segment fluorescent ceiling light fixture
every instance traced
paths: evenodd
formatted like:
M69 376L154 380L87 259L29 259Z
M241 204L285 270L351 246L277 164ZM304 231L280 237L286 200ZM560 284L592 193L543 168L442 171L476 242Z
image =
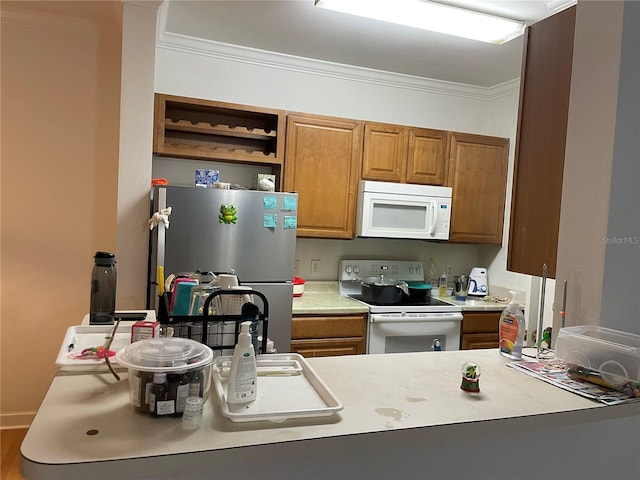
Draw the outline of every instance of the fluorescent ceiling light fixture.
M496 16L425 0L315 0L315 5L319 7L345 13L398 24L496 44L502 44L524 33L525 26L524 22Z

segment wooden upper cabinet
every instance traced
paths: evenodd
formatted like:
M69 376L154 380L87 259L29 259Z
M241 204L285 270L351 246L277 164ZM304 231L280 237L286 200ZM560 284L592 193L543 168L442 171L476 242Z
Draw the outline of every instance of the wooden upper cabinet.
M362 168L362 178L366 180L398 182L404 182L407 162L408 132L406 128L396 125L372 123L365 123L364 128L364 138Z
M445 178L447 132L442 131L388 124L366 122L364 126L363 156L362 179L369 180L420 184L443 185Z
M528 27L526 32L521 81L515 160L507 266L508 270L541 277L545 263L548 277L555 278L567 127L573 53L576 7L574 6Z
M447 132L436 130L417 128L411 128L409 131L409 139L408 158L406 174L406 179L407 183L425 184L434 185L444 185L445 181L447 148Z
M284 179L284 190L298 192L298 204L297 237L307 237L345 239L353 239L355 234L356 200L361 163L361 125L359 121L314 115L290 114L287 119L286 164Z
M446 185L453 188L452 196L450 242L495 244L500 245L502 241L508 159L508 139L495 137L458 133L453 132L450 138L449 167Z

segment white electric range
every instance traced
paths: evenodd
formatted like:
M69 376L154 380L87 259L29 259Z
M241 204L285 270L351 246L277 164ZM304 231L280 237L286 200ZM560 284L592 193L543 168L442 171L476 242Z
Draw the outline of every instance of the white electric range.
M383 260L373 260L342 260L339 265L339 292L368 306L369 312L367 343L367 353L395 353L440 350L458 350L460 345L460 333L462 317L461 307L429 296L424 301L415 301L405 297L399 303L385 304L363 301L360 280L383 275L388 279L401 280L409 282L424 282L424 269L422 263L417 261Z

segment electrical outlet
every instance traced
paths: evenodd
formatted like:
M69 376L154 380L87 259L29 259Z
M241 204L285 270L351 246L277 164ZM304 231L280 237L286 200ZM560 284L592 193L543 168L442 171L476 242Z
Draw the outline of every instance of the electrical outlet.
M320 268L320 260L312 260L311 263L311 275L315 275L319 274Z
M453 279L453 265L451 264L446 264L446 272L447 276L449 279Z

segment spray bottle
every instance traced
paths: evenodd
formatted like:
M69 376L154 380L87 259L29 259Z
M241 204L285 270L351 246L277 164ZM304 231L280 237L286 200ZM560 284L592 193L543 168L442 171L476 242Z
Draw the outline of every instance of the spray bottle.
M524 342L525 326L524 314L518 303L515 299L515 291L510 291L512 298L508 305L502 313L499 322L499 350L501 354L511 359L520 360L522 357L522 350Z
M251 321L246 321L241 323L241 330L238 337L238 341L235 347L232 359L228 378L227 393L227 403L232 404L244 404L249 403L255 400L257 396L257 368L254 348L252 343L251 328Z

